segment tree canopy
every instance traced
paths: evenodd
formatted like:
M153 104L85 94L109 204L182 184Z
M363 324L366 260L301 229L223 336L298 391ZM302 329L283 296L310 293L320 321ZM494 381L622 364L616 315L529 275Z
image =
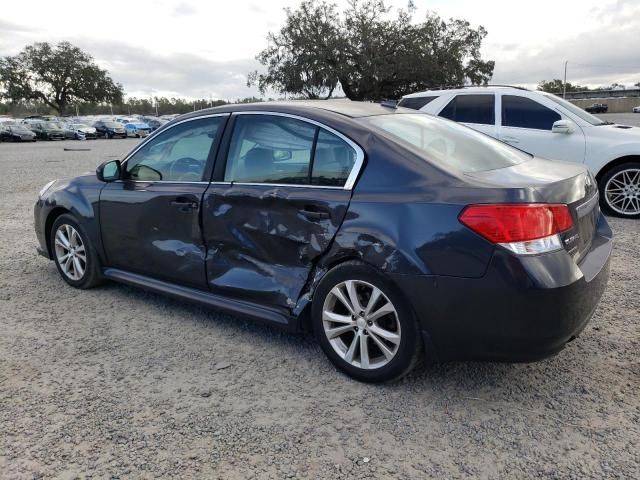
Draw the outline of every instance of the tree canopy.
M53 108L58 114L63 115L69 106L77 102L112 103L121 103L123 93L121 85L114 82L106 70L101 69L90 55L66 41L53 46L48 43L36 43L27 47L17 55L0 58L0 96L13 102L26 101L39 101Z
M394 98L429 87L470 84L486 84L493 74L494 62L482 60L480 52L481 43L487 33L484 27L472 28L466 20L452 19L446 21L430 12L422 22L414 23L412 15L415 9L412 3L393 18L383 0L351 0L347 9L340 13L335 4L322 0L305 0L296 10L286 9L287 18L279 33L269 33L267 47L255 58L267 68L265 73L251 72L248 85L257 85L262 93L269 89L307 98L329 98L339 85L346 96L353 100L378 100Z

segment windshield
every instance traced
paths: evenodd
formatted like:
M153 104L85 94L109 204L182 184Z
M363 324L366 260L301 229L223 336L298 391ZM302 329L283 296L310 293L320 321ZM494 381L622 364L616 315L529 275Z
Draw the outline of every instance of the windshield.
M48 128L53 129L59 129L61 128L60 124L59 124L55 122L47 122L46 125Z
M114 122L104 122L104 125L109 128L122 128L123 126L124 125Z
M454 122L438 118L425 114L394 114L361 118L362 122L381 131L400 143L414 151L428 161L448 167L452 167L463 172L472 172L492 170L512 166L529 160L531 156L479 132Z
M555 95L541 92L549 99L560 105L573 114L592 125L596 126L599 125L605 125L609 123L602 120L579 107Z
M73 124L72 127L77 129L84 128L90 128L85 124Z

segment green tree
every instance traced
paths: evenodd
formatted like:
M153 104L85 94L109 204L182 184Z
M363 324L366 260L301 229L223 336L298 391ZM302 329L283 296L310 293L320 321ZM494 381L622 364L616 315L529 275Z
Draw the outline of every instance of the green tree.
M539 83L537 89L541 91L552 93L562 93L564 90L564 82L560 79L554 79L550 81L543 80ZM590 89L588 87L575 84L571 84L570 82L567 82L566 87L566 92L588 91Z
M339 84L347 98L354 100L379 100L387 98L397 98L408 93L435 86L459 85L464 83L486 84L493 74L494 62L482 60L480 53L481 43L487 33L483 27L473 28L464 20L443 20L434 13L429 13L423 22L415 23L412 17L415 8L411 2L406 10L400 10L395 18L390 18L390 10L382 0L351 0L347 9L343 13L338 12L336 5L325 0L304 0L297 10L286 9L287 20L278 33L269 33L267 48L258 54L257 60L267 68L265 73L251 72L248 85L257 85L262 94L268 89L309 98L329 98Z
M27 47L17 55L0 58L0 86L3 91L0 95L12 102L27 100L40 101L54 109L58 114L63 115L69 106L80 102L107 103L121 103L123 93L121 84L114 83L107 71L100 68L91 56L66 41L53 46L48 43L36 43Z

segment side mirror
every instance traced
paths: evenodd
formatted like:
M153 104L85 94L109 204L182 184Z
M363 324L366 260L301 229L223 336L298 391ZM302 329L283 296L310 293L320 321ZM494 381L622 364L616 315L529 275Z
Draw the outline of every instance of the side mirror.
M554 122L552 126L552 133L556 133L569 134L574 132L574 128L571 122L567 120L559 120Z
M121 175L121 164L119 160L111 160L103 163L97 167L96 171L96 175L99 180L105 182L112 182L120 179Z

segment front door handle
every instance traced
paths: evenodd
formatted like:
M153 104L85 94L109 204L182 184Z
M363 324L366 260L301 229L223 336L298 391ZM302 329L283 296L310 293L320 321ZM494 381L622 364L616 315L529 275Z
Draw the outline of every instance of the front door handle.
M503 137L503 141L510 144L513 143L520 143L520 142L517 138L509 136L507 137Z
M328 219L330 218L330 214L328 212L308 209L309 208L305 208L301 210L300 209L300 213L308 219L314 221Z

